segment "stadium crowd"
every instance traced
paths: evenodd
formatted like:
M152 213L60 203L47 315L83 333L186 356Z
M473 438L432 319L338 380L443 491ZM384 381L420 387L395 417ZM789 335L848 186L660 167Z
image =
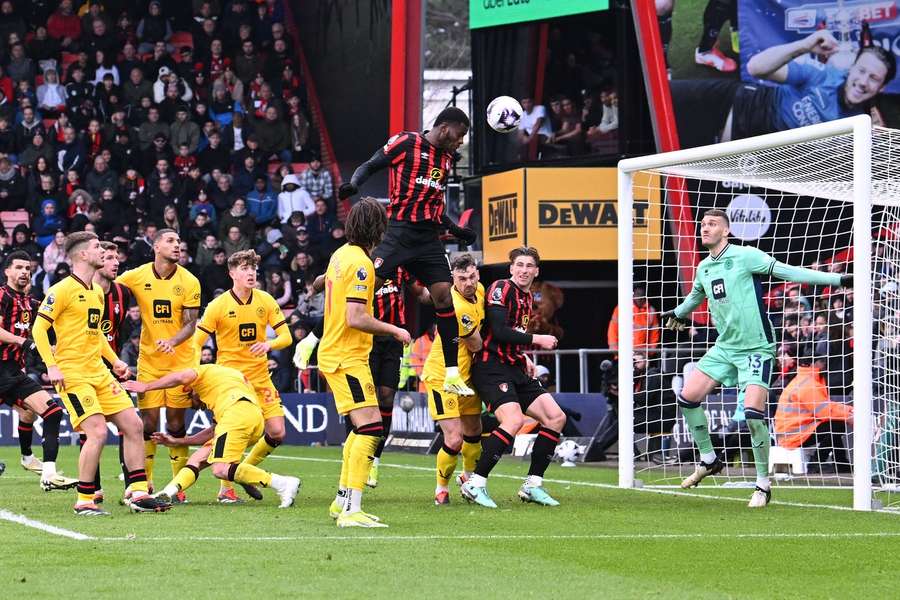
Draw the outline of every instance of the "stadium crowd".
M343 224L338 220L332 175L322 164L308 107L308 97L293 43L285 28L283 0L124 1L120 0L1 0L0 5L0 206L6 226L0 226L0 259L15 250L25 250L33 259L32 295L38 300L71 269L62 249L66 233L87 230L119 245L120 272L151 261L153 233L167 227L179 233L182 241L181 264L201 280L204 305L232 285L225 262L233 252L253 248L262 256L261 284L288 314L297 340L323 315L324 294L313 291L312 280L325 269L330 254L344 242ZM129 310L121 358L134 366L141 320L136 307ZM292 348L271 356L274 378L289 390L297 377L289 370Z

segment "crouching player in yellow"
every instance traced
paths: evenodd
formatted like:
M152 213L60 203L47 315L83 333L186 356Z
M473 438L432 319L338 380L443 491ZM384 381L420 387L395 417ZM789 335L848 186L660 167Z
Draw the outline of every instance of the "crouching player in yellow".
M104 306L103 292L92 281L95 271L104 266L104 251L97 236L90 232L75 232L67 236L65 244L66 257L71 261L71 275L52 286L40 307L32 331L35 346L46 366L49 380L56 388L64 403L74 429L87 435L79 457L79 479L74 513L83 516L104 516L109 514L96 505L94 496L96 489L94 481L102 450L108 434L107 421L113 422L123 437L123 451L129 497L128 505L134 512L162 512L172 506L149 496L142 447L142 424L129 396L104 365L102 358L108 360L117 376L128 377L129 368L115 355L100 327ZM51 349L48 333L52 326L56 337L56 349Z
M369 363L369 356L373 343L373 334L391 336L404 344L410 344L410 335L405 329L379 321L373 317L373 300L375 289L374 266L369 254L381 240L387 226L386 210L373 198L364 198L351 208L346 223L347 243L333 253L328 265L325 281L325 299L324 332L318 354L319 367L334 395L337 412L351 421L353 427L344 445L339 491L329 511L339 527L386 527L378 518L361 511L361 498L377 446L385 434Z
M168 434L157 433L153 438L167 446L203 444L189 459L187 463L155 497L166 503L178 493L193 485L202 469L211 464L214 476L221 480L233 481L245 486L257 486L270 487L278 493L281 509L292 505L300 486L300 480L295 477L274 474L242 461L244 450L260 438L264 431L263 415L254 391L242 374L234 369L214 364L208 364L167 374L159 379L146 382L125 381L125 388L134 393L176 388L213 413L215 425L192 436L176 438Z
M285 433L284 411L279 396L268 373L268 351L288 347L293 339L282 311L272 296L263 290L255 289L260 258L252 249L233 253L228 260L229 274L233 281L233 288L215 299L207 307L197 329L195 340L198 356L209 336L214 335L217 347L216 364L236 369L247 377L260 402L265 424L265 433L255 444L245 460L249 465L257 465L282 443ZM223 479L218 496L219 503L233 503L240 502L230 481ZM278 337L268 342L266 336L267 326L271 326Z
M459 453L463 455L464 471L456 480L461 484L465 482L474 470L481 451L481 400L476 396L461 396L443 391L445 372L441 339L438 333L428 354L423 370L423 379L425 383L431 416L439 425L443 434L443 445L437 454L436 485L434 501L436 505L450 504L448 484L457 466ZM451 294L458 323L460 342L458 360L459 373L466 385L471 385L470 371L473 352L481 350L482 340L479 332L484 316L484 288L479 282L479 274L476 263L471 255L465 254L457 257L451 264L453 283Z

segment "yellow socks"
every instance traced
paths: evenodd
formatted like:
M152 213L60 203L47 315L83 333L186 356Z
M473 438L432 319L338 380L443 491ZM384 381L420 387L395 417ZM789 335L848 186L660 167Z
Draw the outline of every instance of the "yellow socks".
M189 454L189 446L178 446L176 447L169 448L169 455L173 476L177 476L187 463Z
M268 487L271 483L272 478L271 474L253 465L245 463L239 463L233 471L229 471L230 478L239 483L251 485Z
M153 481L153 470L157 448L157 444L153 441L144 439L145 455L145 469L148 481Z
M175 476L172 483L177 487L178 491L184 491L195 483L197 479L198 473L196 469L191 467L184 467Z
M438 486L446 487L453 475L458 463L459 450L451 448L444 444L438 452L436 459L437 468L436 471L436 478Z
M248 455L243 462L252 465L257 465L274 451L274 449L278 447L279 443L264 435L255 444Z
M470 473L474 472L478 460L481 454L481 441L480 436L464 436L464 439L461 451L463 458L463 468L465 472Z
M358 437L355 432L350 432L347 437L342 452L342 463L339 484L341 488L346 489L348 486L348 480L351 451L355 441Z
M351 489L362 490L365 484L373 461L374 455L384 431L382 421L357 427L356 434L349 452L349 461L346 487Z

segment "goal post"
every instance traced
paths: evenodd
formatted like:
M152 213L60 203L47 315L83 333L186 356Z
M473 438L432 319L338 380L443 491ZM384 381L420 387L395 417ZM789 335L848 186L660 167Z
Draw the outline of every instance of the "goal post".
M888 429L885 466L875 476L900 474L893 425L900 413L900 382L892 344L879 342L883 326L875 322L874 293L880 313L900 317L900 291L896 305L884 291L888 277L895 277L900 288L900 272L873 279L873 234L881 245L875 262L883 272L900 263L900 179L892 179L890 164L900 146L900 132L873 127L869 116L865 115L714 145L623 160L618 165L619 215L634 215L636 197L662 203L656 213L660 241L636 226L632 218L621 218L618 223L619 391L619 486L674 485L696 457L672 403L676 389L715 338L706 314L698 314L689 341L665 331L659 348L637 348L641 371L635 369L633 292L636 284L644 289L648 304L660 312L673 309L689 291L695 268L706 252L699 244L698 222L703 211L712 208L733 210L733 241L757 247L794 266L853 271L852 295L830 289L790 287L780 280L761 281L770 313L779 320L776 328L806 341L810 326L817 336L807 342L782 342L776 333L777 352L784 352L780 382L790 380L784 365L790 363L792 348L814 353L813 362L835 401L852 406L852 423L839 438L852 441L852 465L835 464L835 473L808 474L805 466L810 447L779 447L779 453L803 463L775 480L775 485L853 487L853 509L871 510L873 495L873 447L876 429ZM741 486L754 478L739 465L749 449L742 431L742 396L734 389L722 393L714 415L730 466L716 484ZM648 258L645 244L659 244L660 259ZM769 421L772 430L778 398L770 396ZM881 369L873 383L873 344ZM873 396L880 393L875 415L873 419ZM826 336L817 330L823 317Z

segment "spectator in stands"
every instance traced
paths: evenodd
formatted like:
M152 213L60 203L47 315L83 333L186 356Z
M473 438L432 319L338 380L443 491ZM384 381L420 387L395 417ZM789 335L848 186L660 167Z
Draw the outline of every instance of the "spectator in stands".
M209 173L218 170L223 173L229 172L231 163L227 148L221 145L221 137L219 131L215 130L209 135L209 145L198 154L198 161L202 172Z
M65 110L67 97L65 88L59 82L57 73L55 68L49 68L44 71L44 81L37 89L37 108L42 111L45 117L52 118L57 116L60 112Z
M284 123L279 117L278 110L273 106L269 106L266 110L264 119L257 122L255 126L256 133L263 155L267 161L276 160L291 162L290 140L289 133Z
M660 323L657 309L648 303L646 292L646 286L641 283L636 283L633 288L633 348L647 353L655 351L659 347L660 339ZM618 305L614 310L607 331L608 348L617 349L619 341L619 314Z
M63 51L67 51L71 52L76 45L81 35L81 21L73 12L72 0L61 0L60 4L57 10L52 14L47 22L47 30L50 37L58 41Z
M55 154L52 146L45 142L45 135L40 132L36 132L29 142L21 151L18 155L17 159L20 166L33 169L39 158L45 160L41 169L47 170L48 165L52 165L55 159Z
M170 135L170 128L168 124L160 121L160 114L159 109L155 106L151 106L147 112L147 120L140 125L138 135L141 150L145 151L149 150L156 136L162 134L167 140Z
M311 154L308 150L310 131L310 124L303 112L299 112L290 114L290 133L292 157L292 162L303 162Z
M313 154L310 161L309 168L301 174L299 179L300 185L310 196L315 202L321 199L330 204L333 198L333 180L330 172L322 168L321 160L319 154Z
M0 159L0 205L5 210L17 210L25 207L26 193L26 189L24 181L18 169L15 168L7 156Z
M291 216L296 212L300 212L306 217L311 216L315 211L315 204L309 192L305 188L301 187L300 179L294 174L288 174L282 181L282 191L278 196L278 212L279 220L283 223L287 223Z
M329 214L329 209L328 204L325 199L319 198L315 203L315 212L307 218L306 228L309 233L310 242L316 246L321 246L325 244L330 236L330 233L333 226L333 221Z
M55 232L52 242L45 247L43 253L43 260L42 264L44 271L51 272L55 270L58 265L63 262L69 262L65 252L65 245L66 233L61 229Z
M135 66L130 69L128 80L123 83L122 92L126 104L135 107L140 104L141 99L145 97L152 97L153 93L153 84L145 78L143 68L139 66Z
M140 53L152 52L158 42L168 42L173 32L171 24L167 18L162 15L160 2L156 0L152 0L148 6L148 14L139 21L136 30L137 37L140 42L138 49ZM169 53L173 50L172 45L166 44L166 49Z
M192 253L196 253L199 247L208 236L215 237L215 232L210 219L209 214L206 209L202 209L194 213L194 206L190 212L195 215L191 221L186 233L183 237L187 242Z
M7 65L7 72L14 82L18 82L24 80L29 81L33 81L36 73L36 66L33 60L25 54L25 46L21 43L16 43L11 46L9 63Z
M94 159L92 168L85 177L85 190L94 197L99 197L100 193L103 189L111 189L115 194L118 190L119 185L118 178L118 174L110 169L104 156L97 155Z
M52 242L57 232L65 230L66 223L64 217L58 213L59 208L56 199L48 198L43 201L41 205L41 213L34 223L35 242L43 249Z
M223 240L222 245L225 251L227 257L229 257L236 252L250 249L250 240L247 236L243 234L238 226L234 225L227 230L226 238Z
M258 169L256 161L252 155L246 155L242 164L236 170L232 183L232 187L235 193L241 196L244 196L254 189L255 183L258 176L266 177L262 170Z
M298 296L305 291L305 284L308 279L313 278L314 280L316 274L314 270L313 260L309 253L302 251L296 252L290 264L290 269L287 275L291 283L294 297L294 303L296 304L298 300Z
M847 430L846 424L853 422L853 407L849 404L831 401L829 389L821 370L825 361L814 361L810 354L801 354L796 376L784 390L779 399L774 421L776 445L785 448L816 447L816 465L809 465L811 472L850 472L851 468L844 440ZM833 463L827 464L828 454L833 454Z
M237 227L241 233L242 237L249 238L254 235L256 228L252 216L247 213L246 201L242 198L236 198L230 210L225 213L220 221L219 228L219 234L220 238L225 238L232 227Z
M120 359L133 369L137 369L137 364L139 353L141 331L139 326L129 332L126 338L127 340L123 346L120 355Z
M197 266L202 268L212 263L215 251L221 248L217 235L208 234L197 248L195 258L195 263Z
M546 108L541 105L535 105L533 98L525 95L520 102L524 111L518 126L518 136L520 145L527 149L534 143L540 153L540 147L548 143L553 134L550 122L547 116ZM527 158L527 154L523 154L522 159Z
M17 224L13 230L12 242L11 246L12 250L22 250L28 253L31 257L36 258L41 256L41 248L33 241L31 228L24 224Z
M232 284L227 268L226 259L227 254L225 248L217 248L213 254L213 262L204 268L200 277L202 300L204 304L208 303L215 295L215 290L224 290L229 289Z
M265 289L276 301L280 307L284 307L293 302L291 280L279 269L271 269L266 274Z
M270 224L277 217L278 200L272 189L267 177L263 174L258 174L255 180L254 189L246 195L248 211L252 216L257 226L262 227Z
M189 110L186 105L180 104L176 110L175 115L176 119L170 128L170 142L173 151L177 151L178 147L183 143L187 144L188 150L191 154L195 153L199 144L200 138L200 129L198 125L189 119Z

